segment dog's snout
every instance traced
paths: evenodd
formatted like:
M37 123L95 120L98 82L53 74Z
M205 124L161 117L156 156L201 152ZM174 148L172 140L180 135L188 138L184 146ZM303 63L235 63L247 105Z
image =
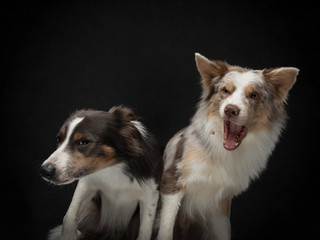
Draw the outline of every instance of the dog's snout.
M237 106L232 104L228 104L225 108L224 111L227 117L231 118L239 115L240 111L240 110Z
M42 165L40 170L42 177L44 177L46 179L51 180L55 178L56 169L54 165L51 163L47 163L43 165Z

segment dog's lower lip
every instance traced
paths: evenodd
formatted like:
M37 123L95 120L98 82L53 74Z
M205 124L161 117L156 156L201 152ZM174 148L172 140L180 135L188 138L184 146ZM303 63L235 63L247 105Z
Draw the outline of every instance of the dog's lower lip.
M56 185L64 185L72 183L75 179L70 179L68 180L62 181L57 183Z
M69 179L61 181L51 180L46 179L44 178L45 180L55 185L66 185L71 183L76 179Z

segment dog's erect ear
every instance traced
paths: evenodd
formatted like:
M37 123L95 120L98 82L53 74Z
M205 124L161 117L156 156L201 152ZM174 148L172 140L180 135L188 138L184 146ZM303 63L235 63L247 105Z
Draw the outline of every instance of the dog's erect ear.
M229 71L229 66L226 62L217 60L210 60L198 53L195 53L195 58L197 67L200 74L202 78L203 84L208 87L210 86L212 79L213 79L222 75Z
M296 80L296 78L299 72L299 69L292 67L281 67L279 68L269 69L265 69L263 70L263 74L267 81L274 89L277 95L285 101L287 98L288 93L294 84Z

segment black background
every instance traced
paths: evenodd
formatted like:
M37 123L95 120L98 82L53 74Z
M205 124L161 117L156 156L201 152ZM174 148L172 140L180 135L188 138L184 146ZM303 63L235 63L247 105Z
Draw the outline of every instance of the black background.
M6 239L44 239L48 230L61 222L71 200L75 184L62 187L49 185L39 177L39 166L55 150L55 135L66 118L76 109L87 108L106 110L115 105L124 104L135 109L163 147L173 134L188 124L190 118L194 113L200 94L199 75L195 66L194 53L198 52L212 59L226 60L231 64L258 69L280 66L293 66L301 69L297 82L290 93L287 109L290 117L287 128L260 179L252 184L248 191L234 199L231 216L233 239L316 239L316 230L319 226L318 190L319 186L318 154L319 132L319 82L317 70L319 64L318 51L318 5L308 5L304 2L258 1L254 3L243 1L210 1L204 2L168 1L28 1L20 2L13 1L3 8L5 18L3 30L5 42L2 57L4 70L1 80L1 94L3 105L2 126L4 155L2 159L1 175L4 191L2 195L5 223L1 223L2 233Z

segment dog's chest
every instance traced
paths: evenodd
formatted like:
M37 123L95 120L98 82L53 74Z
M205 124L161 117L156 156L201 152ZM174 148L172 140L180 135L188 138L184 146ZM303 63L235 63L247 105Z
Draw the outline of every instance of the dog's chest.
M198 147L194 148L191 147L186 150L182 163L178 163L178 168L180 168L182 173L181 182L187 189L191 186L195 184L199 184L209 186L212 192L216 192L221 190L223 188L238 187L239 182L238 177L235 170L236 170L237 166L233 164L234 160L229 158L225 156L221 156L208 153L202 149Z
M123 166L119 165L120 166L115 166L105 169L94 174L90 177L88 177L88 185L90 185L115 204L121 205L131 201L134 199L139 199L143 194L144 190L140 184L138 183L136 179L133 179L123 172Z
M189 170L189 174L186 176L184 185L186 190L190 195L195 195L197 196L204 195L200 198L204 198L208 197L212 199L216 198L219 199L233 195L240 187L239 182L229 169L227 169L224 165L217 163L212 163L208 161L195 161L192 166Z
M197 217L205 218L210 213L219 209L221 201L230 198L236 194L244 188L237 180L229 171L225 166L219 164L209 163L205 161L196 161L192 166L188 175L184 180L184 196L182 205L182 209L186 214L192 218Z
M222 148L221 140L213 137L208 144L200 144L200 142L195 140L187 142L182 162L178 163L178 167L182 174L180 184L189 191L193 191L192 186L197 185L205 186L218 196L218 198L230 197L230 195L236 195L245 190L246 190L251 180L257 177L261 171L265 168L268 156L272 150L274 144L274 140L270 139L268 134L260 134L260 136L249 134L248 135L239 148L234 151L228 151ZM197 192L197 187L194 188Z
M112 192L104 192L101 198L101 211L100 220L102 225L106 225L114 229L119 229L124 227L128 225L132 216L136 210L139 203L138 193L134 192L119 191L121 192L110 191Z
M122 170L122 166L114 166L96 173L91 176L86 178L88 185L92 186L100 194L101 198L101 207L100 224L103 226L107 226L113 229L118 229L126 226L129 222L133 214L136 210L140 199L144 196L144 190L139 183L135 180L130 179Z
M185 190L185 195L184 202L187 209L197 209L200 211L207 211L204 209L211 209L219 206L220 201L238 194L246 189L248 186L252 175L251 170L245 167L249 156L246 154L244 155L240 153L231 155L211 155L202 150L197 150L191 148L185 152L183 161L179 165L180 170L181 168L182 175L180 179L180 183Z

